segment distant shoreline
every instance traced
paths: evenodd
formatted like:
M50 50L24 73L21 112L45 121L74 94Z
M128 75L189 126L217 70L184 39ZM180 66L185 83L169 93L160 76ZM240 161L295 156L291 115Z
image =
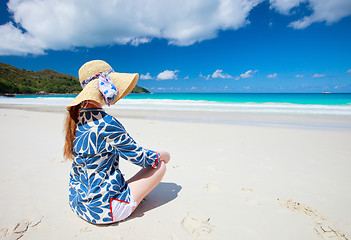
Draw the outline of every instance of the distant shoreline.
M69 95L76 95L80 93L78 92L74 93L1 93L0 96L8 97L25 96L45 96L62 95L64 96ZM151 94L151 92L142 92L138 93L131 93L134 94L138 94L142 93L147 94Z
M156 93L159 94L240 94L244 95L253 94L263 94L261 95L268 94L274 94L272 95L279 94L295 95L302 94L300 95L307 94L329 94L333 95L344 94L351 94L351 93L338 93L326 92L306 93L259 93L229 93L225 92L221 93L220 92L206 93L207 92L201 93L195 93L189 92L191 93L182 92L178 92L180 93ZM43 96L62 95L70 95L79 94L79 92L75 92L73 93L0 93L0 96L10 97L21 96L32 96L30 95L37 96ZM131 94L137 94L141 93L148 94L156 94L152 92L136 92Z

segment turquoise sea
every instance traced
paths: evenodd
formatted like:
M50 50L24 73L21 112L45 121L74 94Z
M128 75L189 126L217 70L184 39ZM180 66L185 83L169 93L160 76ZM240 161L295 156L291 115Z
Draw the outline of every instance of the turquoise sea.
M144 99L161 100L177 100L200 101L207 101L223 103L280 103L303 104L335 105L351 105L351 93L326 94L318 93L247 93L153 93L151 94L130 94L124 98L127 99L135 99L140 100ZM53 95L16 95L16 98L55 98L59 97L66 98L74 98L76 94L57 94Z
M223 103L280 103L303 104L333 105L351 105L351 94L323 94L293 93L289 94L285 93L157 93L153 94L129 94L125 99L150 99L173 100L207 101Z
M351 115L351 93L344 94L314 93L220 93L154 93L152 94L130 94L113 106L125 109L143 109L201 111L248 112L263 112L286 113L321 114L346 115ZM29 104L40 104L64 106L70 103L76 95L72 94L66 95L18 95L13 98L9 97L0 97L0 103Z

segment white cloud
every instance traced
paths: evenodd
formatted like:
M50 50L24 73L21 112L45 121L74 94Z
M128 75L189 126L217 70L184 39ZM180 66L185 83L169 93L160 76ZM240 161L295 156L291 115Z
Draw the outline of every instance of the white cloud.
M271 8L275 8L279 12L283 14L291 14L291 11L296 7L300 6L301 3L306 3L308 8L313 11L310 16L306 16L296 21L292 22L289 26L297 29L303 29L316 22L325 22L329 24L335 23L344 17L351 15L351 0L270 0Z
M200 78L203 78L207 80L212 76L210 75L208 75L206 76L201 73L199 75Z
M248 71L240 75L241 78L252 78L257 71L258 73L258 70L248 70Z
M228 74L224 73L223 74L223 70L218 69L210 76L213 78L231 78L233 77Z
M305 0L270 0L271 8L275 8L278 12L285 14L289 14L291 9L298 6L301 2L305 2Z
M22 33L22 31L14 26L11 22L0 26L0 55L26 55L27 53L31 53L39 55L40 54L45 54L44 50L46 47L45 43L44 43L37 38L28 33Z
M267 78L277 78L277 73L272 73L274 74L270 74L265 77Z
M151 73L149 73L145 74L146 75L142 74L140 75L140 79L145 80L153 79L150 74Z
M180 0L169 1L149 0L131 0L127 1L105 0L98 3L94 0L25 0L9 0L8 9L13 14L12 18L16 26L9 23L0 26L0 55L44 54L45 50L69 50L78 47L92 47L119 44L130 44L135 46L149 42L154 38L167 39L170 44L182 46L186 46L209 39L215 38L220 30L238 29L250 23L247 18L251 10L263 0Z
M147 43L151 42L151 39L149 38L141 37L139 38L135 38L131 40L130 44L134 46L138 46L138 45Z
M299 78L303 78L305 76L303 75L298 74L294 77Z
M315 74L311 77L316 78L320 78L325 77L325 74Z
M158 74L157 79L160 80L164 80L177 79L177 77L176 73L180 71L179 70L169 71L171 70L166 70Z
M349 69L345 72L351 74L351 69Z
M169 44L185 46L217 37L219 31L230 30L236 30L249 24L248 16L253 8L265 0L175 0L171 1L149 0L130 0L126 1L108 0L99 1L93 0L9 0L8 7L13 23L10 22L0 26L0 55L44 54L48 50L70 50L80 47L92 47L119 44L128 44L136 46L150 42L155 38L168 40ZM289 25L297 29L305 28L315 22L324 22L331 24L338 21L342 18L351 14L351 0L269 0L271 8L283 14L292 14L293 9L304 2L313 13L309 16L303 16L298 20Z

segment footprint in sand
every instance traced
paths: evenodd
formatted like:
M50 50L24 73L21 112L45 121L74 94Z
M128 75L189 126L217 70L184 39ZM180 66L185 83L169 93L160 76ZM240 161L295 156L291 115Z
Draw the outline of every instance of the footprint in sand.
M279 204L281 207L290 209L292 211L299 212L297 213L302 213L316 219L321 220L327 220L327 218L322 215L316 210L306 205L290 200L281 199L277 199Z
M217 184L211 183L207 183L209 184L205 184L207 185L203 187L203 189L210 193L218 192L219 190L219 188Z
M10 231L6 228L2 228L4 229L0 229L0 239L2 239L6 236L8 231Z
M314 229L319 237L322 239L328 239L345 240L349 240L350 238L351 237L347 237L345 234L338 230L335 230L327 224L322 222L320 223L314 223L316 224L314 228Z
M20 238L24 235L24 233L28 228L28 223L25 222L21 222L17 224L12 231L12 232L7 229L1 229L0 234L1 232L0 239L3 240L16 240Z
M6 236L8 231L8 229L1 229L0 232L0 239Z
M30 227L34 227L38 225L41 221L42 217L36 217L36 218L29 220L24 220L16 224L12 231L8 229L1 229L0 232L0 240L15 240L19 239L27 232Z
M333 224L328 221L328 219L316 210L304 204L299 203L292 200L278 199L277 199L279 204L281 207L286 208L292 211L300 213L308 216L311 217L315 225L314 230L317 235L322 239L328 239L345 240L349 240L351 236L346 236L344 233L339 230L334 230L338 228L333 226Z
M175 165L171 167L175 169L176 168L181 168L183 166L179 165Z
M92 229L91 229L87 227L80 229L81 234L83 232L92 232Z
M254 199L250 198L245 198L244 202L246 202L244 203L250 206L257 206L262 204ZM245 195L249 194L251 197L251 195L253 192L254 191L250 188L241 188L241 191L245 193Z
M21 221L21 222L17 224L13 230L14 233L16 234L20 234L26 232L29 226L29 222L27 221Z
M0 239L3 240L16 240L20 239L23 235L24 234L11 234L13 235L8 235Z
M253 190L249 188L241 188L241 191L246 192L253 192Z
M29 227L34 227L38 225L41 221L43 217L42 216L38 216L34 218L32 218L29 222Z
M210 218L206 220L201 220L190 216L189 213L188 213L186 217L182 220L181 224L185 230L197 239L201 239L205 237L205 238L210 236L210 235L214 230L214 226L209 223L210 219Z

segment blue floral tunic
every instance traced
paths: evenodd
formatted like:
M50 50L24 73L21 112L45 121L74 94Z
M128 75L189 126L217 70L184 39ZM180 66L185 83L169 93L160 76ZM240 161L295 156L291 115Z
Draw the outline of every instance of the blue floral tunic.
M111 199L129 203L130 201L130 190L119 168L119 158L127 160L144 168L151 167L157 168L159 157L157 152L145 149L139 146L128 134L122 124L113 117L109 115L101 108L91 108L89 109L82 109L79 114L73 150L74 159L70 173L69 196L69 202L72 209L77 215L86 220L93 223L109 223L113 221L111 214Z

